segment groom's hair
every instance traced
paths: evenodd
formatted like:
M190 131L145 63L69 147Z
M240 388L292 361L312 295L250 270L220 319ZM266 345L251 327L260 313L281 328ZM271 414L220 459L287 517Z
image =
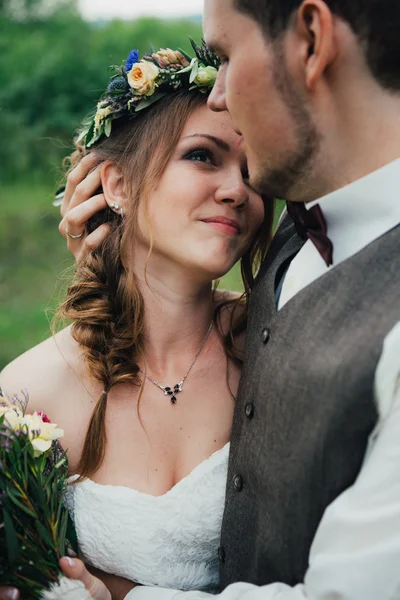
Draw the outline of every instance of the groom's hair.
M382 86L395 91L400 90L400 0L324 0L331 11L346 21L362 42L365 49L366 58L371 72ZM263 26L267 38L275 39L288 27L291 16L302 5L302 0L234 0L237 9L241 12L246 13Z

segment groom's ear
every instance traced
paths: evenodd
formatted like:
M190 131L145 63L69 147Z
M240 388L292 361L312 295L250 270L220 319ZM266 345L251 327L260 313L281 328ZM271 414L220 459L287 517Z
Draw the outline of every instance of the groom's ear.
M114 209L114 207L125 208L126 202L125 180L123 174L116 164L110 161L106 161L102 164L100 173L103 191L105 199L110 208Z
M300 45L300 55L301 65L303 72L303 80L306 88L311 91L323 76L326 70L334 61L337 54L337 39L335 35L335 24L337 17L333 15L327 4L322 0L304 0L297 12L295 18L293 25L295 32L297 41Z

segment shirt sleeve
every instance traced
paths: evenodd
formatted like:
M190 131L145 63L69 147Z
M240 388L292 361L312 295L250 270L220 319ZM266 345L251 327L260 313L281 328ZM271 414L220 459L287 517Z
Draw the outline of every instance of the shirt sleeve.
M260 587L241 582L230 585L218 597L199 592L182 592L175 590L145 587L137 587L126 596L127 600L233 600L393 600L400 598L400 322L386 338L381 358L376 372L375 383L376 398L379 416L378 425L371 435L363 466L355 483L338 497L325 511L311 548L309 560L309 567L303 584L293 587L278 583Z

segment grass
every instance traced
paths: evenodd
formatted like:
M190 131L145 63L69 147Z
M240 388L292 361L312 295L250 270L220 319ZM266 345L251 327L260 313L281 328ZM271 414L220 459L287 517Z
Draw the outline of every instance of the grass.
M53 185L47 183L31 185L19 182L14 184L0 185L1 210L0 227L0 369L17 356L49 336L52 310L56 307L62 295L73 265L73 260L67 251L65 241L58 233L59 211L51 205L54 191ZM242 287L239 269L237 266L221 280L220 288L240 291Z

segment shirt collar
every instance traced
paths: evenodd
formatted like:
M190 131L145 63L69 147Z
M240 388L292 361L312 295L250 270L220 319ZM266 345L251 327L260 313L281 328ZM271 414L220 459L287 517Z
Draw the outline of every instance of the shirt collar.
M307 204L307 208L319 203L328 224L328 234L334 246L334 266L358 252L378 238L400 224L400 159L398 159L356 181L317 200Z

